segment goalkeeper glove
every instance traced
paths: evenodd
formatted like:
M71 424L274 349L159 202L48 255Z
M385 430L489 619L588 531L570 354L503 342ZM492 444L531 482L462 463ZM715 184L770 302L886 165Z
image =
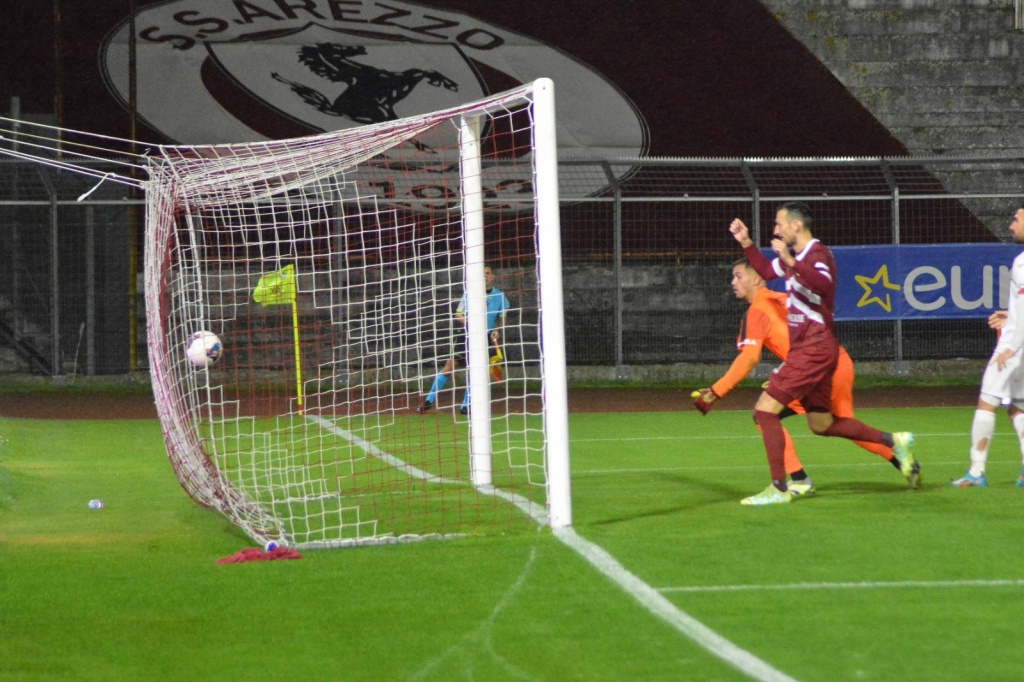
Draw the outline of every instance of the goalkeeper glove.
M710 388L702 388L691 393L694 405L703 415L706 415L711 409L714 404L720 397Z

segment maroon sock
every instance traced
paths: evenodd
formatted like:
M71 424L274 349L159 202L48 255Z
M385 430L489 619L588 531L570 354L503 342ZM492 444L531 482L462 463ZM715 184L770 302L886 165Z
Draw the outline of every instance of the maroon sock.
M780 482L784 484L786 477L784 462L785 436L779 415L770 412L755 410L754 415L755 422L760 426L770 471L770 475L773 483Z
M859 420L854 418L841 418L835 417L831 426L821 435L833 437L840 437L852 440L863 441L874 443L884 443L885 438L885 434L881 431L865 424Z

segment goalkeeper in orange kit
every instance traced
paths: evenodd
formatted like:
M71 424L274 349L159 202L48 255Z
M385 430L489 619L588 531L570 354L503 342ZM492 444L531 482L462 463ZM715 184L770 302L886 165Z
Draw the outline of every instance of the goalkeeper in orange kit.
M706 415L717 401L730 391L754 369L761 359L762 347L766 348L784 362L789 352L789 337L787 321L786 295L768 289L765 282L743 258L733 263L731 283L736 297L747 302L749 307L741 325L737 341L738 355L725 375L711 386L694 392L691 396L697 409ZM844 349L840 347L838 365L833 375L831 397L833 414L837 417L853 417L853 394L854 374L852 361ZM790 478L788 489L796 495L810 495L815 491L813 482L803 469L788 431L783 429L785 440L784 461L786 472ZM899 463L894 459L892 449L881 444L853 441L861 447L884 458L899 470ZM792 402L782 413L781 417L806 413L799 402Z

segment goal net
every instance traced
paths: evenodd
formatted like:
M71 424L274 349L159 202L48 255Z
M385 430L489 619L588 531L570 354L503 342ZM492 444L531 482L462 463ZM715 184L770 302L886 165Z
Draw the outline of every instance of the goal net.
M553 89L546 78L525 87L445 111L304 138L249 144L159 147L148 159L145 289L151 377L170 461L183 488L199 503L220 511L254 540L296 547L330 547L509 531L542 523L571 524ZM212 363L191 361L187 346L200 331L217 335L221 352ZM430 395L428 410L416 411Z

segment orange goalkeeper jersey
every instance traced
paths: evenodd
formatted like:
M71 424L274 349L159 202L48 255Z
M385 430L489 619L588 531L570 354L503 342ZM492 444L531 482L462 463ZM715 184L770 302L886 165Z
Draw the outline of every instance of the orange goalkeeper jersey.
M760 360L762 347L765 347L781 360L785 360L789 351L789 333L787 321L787 295L763 288L757 292L742 321L737 339L737 348L739 352L727 373L711 387L715 394L722 397L730 391L754 369Z

